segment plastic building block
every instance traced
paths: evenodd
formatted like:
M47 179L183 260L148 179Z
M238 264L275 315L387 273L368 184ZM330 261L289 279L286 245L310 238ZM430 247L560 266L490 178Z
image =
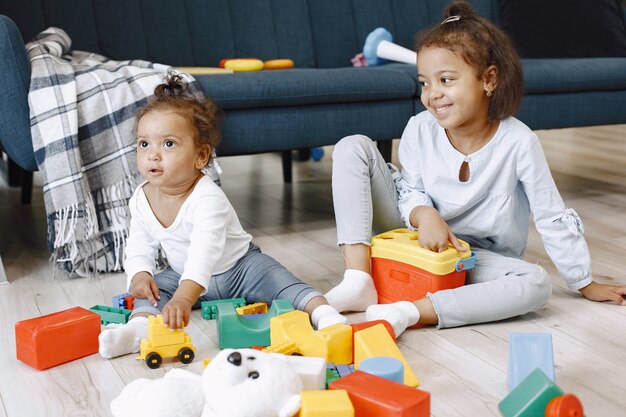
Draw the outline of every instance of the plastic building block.
M341 378L339 374L339 373L334 366L333 366L326 369L326 374L325 383L326 389L328 389L331 383L340 378Z
M430 394L419 389L415 389L399 383L360 371L356 371L331 383L329 389L334 390L339 389L347 391L355 410L355 415L371 417L430 417Z
M393 328L389 322L385 320L373 320L375 321L370 321L358 323L350 324L353 329L353 333L371 327L375 326L377 324L383 324L390 335L395 342L396 338Z
M252 319L249 319L237 313L232 303L217 303L217 327L220 349L229 348L247 348L253 346L270 346L270 320L275 317L293 311L293 307L288 300L277 299L273 301L271 307L265 317Z
M271 345L267 351L275 351L276 347L289 346L292 342L296 347L296 353L306 356L315 356L324 358L328 362L340 364L349 364L353 362L352 347L352 329L349 325L339 324L332 325L320 330L314 331L310 323L308 314L297 310L295 310L271 319L270 333Z
M116 308L121 308L128 309L127 306L126 301L126 297L131 296L131 294L127 292L123 294L112 297L112 306Z
M467 248L467 252L460 252L450 245L448 249L439 253L420 247L417 232L406 229L396 229L372 237L371 254L372 276L379 295L379 303L388 303L407 300L411 301L422 298L429 292L458 287L464 285L466 270L473 267L475 262L475 257L469 249L469 244L461 240L461 244Z
M256 303L236 308L236 312L241 315L265 314L269 311L266 303L258 302L260 303Z
M111 323L117 323L126 324L128 321L132 311L127 309L111 307L99 305L95 305L89 309L91 311L99 315L101 323L104 325Z
M504 417L530 417L543 416L548 403L554 398L558 396L563 395L563 391L550 380L541 369L538 368L533 371L504 398L499 404L499 408Z
M347 365L339 364L335 366L341 378L351 373L355 370L353 365Z
M347 392L344 390L337 390L329 391L323 390L319 391L309 391L305 390L301 392L301 407L299 417L353 417L355 412Z
M129 310L133 310L134 308L134 300L135 300L134 296L130 295L129 295L125 297L124 296L125 304L125 308Z
M400 383L404 383L404 367L401 361L395 358L382 356L378 357L372 357L361 361L359 368L361 371Z
M406 361L396 344L382 324L376 325L359 331L354 334L354 361L355 369L360 369L360 365L363 360L374 357L385 356L397 359L401 361L404 367L404 384L416 388L419 384L419 380Z
M170 327L164 326L162 315L148 317L148 338L142 340L140 344L140 353L137 359L144 360L149 368L155 369L160 367L163 358L174 357L178 357L181 363L187 364L192 362L194 358L196 350L192 343L189 335L182 329L171 330Z
M302 382L302 390L311 390L309 391L321 390L325 388L326 369L326 361L322 358L316 357L294 356L289 356L280 354L282 355L275 355L276 357L289 363L290 367L298 374Z
M246 305L246 302L244 298L236 298L232 299L225 299L219 300L205 301L201 302L201 314L203 319L208 320L212 320L216 319L217 315L217 305L220 303L229 303L233 305L233 308L241 307Z
M555 374L553 354L552 336L548 333L511 333L509 340L508 375L508 387L510 392L536 368L540 368L549 379L555 382Z
M564 395L553 398L548 404L545 410L545 417L584 417L584 412L582 404L576 396L572 394L564 394Z
M16 346L17 359L39 370L45 369L98 352L98 338L101 328L99 315L81 307L75 307L66 310L51 314L18 322L15 324Z

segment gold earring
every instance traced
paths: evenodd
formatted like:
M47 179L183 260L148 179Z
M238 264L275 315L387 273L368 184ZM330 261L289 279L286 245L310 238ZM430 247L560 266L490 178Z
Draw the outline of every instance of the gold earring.
M487 89L486 92L487 97L491 97L492 95L492 91L489 89Z

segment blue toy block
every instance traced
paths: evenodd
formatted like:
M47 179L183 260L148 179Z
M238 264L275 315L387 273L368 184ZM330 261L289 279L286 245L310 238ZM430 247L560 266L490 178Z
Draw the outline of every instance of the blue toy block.
M404 366L402 362L396 358L383 356L374 356L376 357L367 358L360 362L359 367L360 371L364 372L394 381L400 383L404 383Z
M269 310L264 316L259 318L249 319L244 315L239 315L232 303L219 303L216 305L217 309L217 327L220 349L231 348L249 348L255 346L270 346L270 319L274 317L295 310L289 300L278 299L273 301Z
M227 299L206 301L201 301L201 314L203 319L208 320L212 320L216 319L217 315L217 305L220 303L230 303L233 307L235 309L246 305L246 300L243 298L235 298L231 299Z
M335 366L341 378L342 377L343 377L350 374L350 373L354 372L354 366L352 365L345 365L339 364Z
M509 341L508 376L508 387L510 392L535 369L539 367L551 381L555 382L555 374L553 354L552 337L550 333L511 333Z
M112 306L115 308L127 309L126 302L125 297L127 297L131 295L129 292L123 294L112 297Z

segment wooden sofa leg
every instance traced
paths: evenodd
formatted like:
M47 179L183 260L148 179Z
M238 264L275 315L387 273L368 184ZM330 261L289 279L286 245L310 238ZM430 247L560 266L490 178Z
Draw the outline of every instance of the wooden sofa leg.
M282 161L283 175L283 179L285 183L292 183L292 154L291 150L287 150L282 152Z
M21 173L23 169L9 158L8 157L7 170L7 182L10 187L18 187L21 183Z
M391 162L392 156L392 144L393 144L392 140L385 140L383 141L377 141L377 147L379 151L383 157L386 162Z
M33 176L33 172L25 170L22 170L21 175L21 203L24 205L30 205L32 201L32 192Z

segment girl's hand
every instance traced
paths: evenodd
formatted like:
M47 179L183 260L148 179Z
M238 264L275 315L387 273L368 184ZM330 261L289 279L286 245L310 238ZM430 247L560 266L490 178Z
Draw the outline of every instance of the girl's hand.
M580 289L579 292L586 298L593 301L612 301L619 305L626 306L626 285L617 285L601 284L593 281L592 283Z
M448 249L448 243L450 243L459 251L463 252L467 250L459 241L446 223L434 208L426 206L418 206L412 210L410 217L411 224L418 228L419 234L419 242L421 246L435 252L442 252Z
M169 325L170 329L182 329L189 321L193 303L181 297L174 296L163 308L162 312L163 322L165 325Z
M153 306L157 307L157 300L160 300L160 295L159 290L151 274L147 272L143 271L136 274L131 281L130 293L136 298L149 300Z

